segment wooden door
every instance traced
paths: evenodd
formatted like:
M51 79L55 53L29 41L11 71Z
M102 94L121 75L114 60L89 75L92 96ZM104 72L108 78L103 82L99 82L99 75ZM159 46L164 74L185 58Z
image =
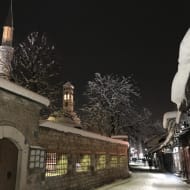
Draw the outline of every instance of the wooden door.
M18 150L16 146L10 140L6 139L1 139L0 142L0 190L15 190L16 180L17 166L18 154Z

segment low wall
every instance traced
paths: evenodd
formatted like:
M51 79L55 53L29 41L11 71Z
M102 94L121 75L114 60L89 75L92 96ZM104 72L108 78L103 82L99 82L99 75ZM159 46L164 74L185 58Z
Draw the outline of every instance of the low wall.
M127 142L113 139L96 134L88 132L82 130L53 123L47 122L41 125L39 131L39 137L37 143L35 144L45 149L46 155L46 164L42 170L30 169L28 180L30 187L29 189L33 189L60 190L88 190L113 181L115 179L128 177L128 160L127 156L128 144ZM42 172L39 176L39 187L37 184L36 174L40 171Z

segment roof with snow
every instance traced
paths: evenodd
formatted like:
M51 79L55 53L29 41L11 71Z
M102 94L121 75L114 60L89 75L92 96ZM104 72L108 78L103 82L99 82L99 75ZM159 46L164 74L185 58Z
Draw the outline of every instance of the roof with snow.
M163 127L168 130L168 133L165 140L164 141L160 146L159 148L161 148L167 145L171 140L174 135L176 123L177 123L176 121L178 120L179 114L181 112L177 111L169 111L171 112L166 112L163 117Z
M72 82L67 81L69 82L67 82L62 86L65 88L70 88L74 89L74 86L70 83Z
M82 130L83 129L79 129L67 126L66 125L53 122L47 121L48 120L44 121L41 121L40 126L41 127L47 128L55 130L66 133L71 133L83 136L84 137L86 137L100 140L104 141L108 141L109 142L123 144L129 146L129 143L126 141L119 140L110 138L105 136L103 136L99 134L94 133Z
M162 145L166 138L167 134L163 134L161 135L155 135L149 138L149 139L145 141L145 144L147 148L149 153L152 153L157 151L161 149L161 145Z
M0 79L0 88L10 92L12 93L20 96L26 98L43 105L48 106L50 103L50 101L46 98L38 94L24 88L20 86L5 79L1 78Z
M176 119L177 113L177 111L172 111L170 112L166 112L163 117L163 128L165 128L165 130L168 126L168 124L169 120L174 119Z

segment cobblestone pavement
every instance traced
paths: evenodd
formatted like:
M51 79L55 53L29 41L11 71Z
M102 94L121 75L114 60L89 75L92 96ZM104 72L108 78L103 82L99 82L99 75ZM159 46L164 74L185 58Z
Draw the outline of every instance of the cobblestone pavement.
M133 175L128 179L116 181L116 182L109 185L106 185L100 188L95 189L98 190L190 190L190 185L187 184L177 177L172 174L157 173L143 172L136 172L131 174Z

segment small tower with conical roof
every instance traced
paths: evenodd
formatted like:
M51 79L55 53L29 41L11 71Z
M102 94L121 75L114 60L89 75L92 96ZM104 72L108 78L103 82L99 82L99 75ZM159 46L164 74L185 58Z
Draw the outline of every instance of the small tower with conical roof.
M60 111L52 113L48 119L50 121L52 121L60 123L64 123L65 125L77 128L82 128L80 119L77 115L74 110L74 87L70 82L66 82L63 86L63 110L59 112Z
M13 37L13 17L12 4L12 0L11 1L8 17L7 15L7 18L5 24L3 28L2 42L0 48L0 77L2 78L9 79L10 77L11 67L11 63L13 56L14 48L12 47Z
M66 82L63 86L63 111L66 113L72 113L74 110L74 101L73 99L74 87L70 82Z

